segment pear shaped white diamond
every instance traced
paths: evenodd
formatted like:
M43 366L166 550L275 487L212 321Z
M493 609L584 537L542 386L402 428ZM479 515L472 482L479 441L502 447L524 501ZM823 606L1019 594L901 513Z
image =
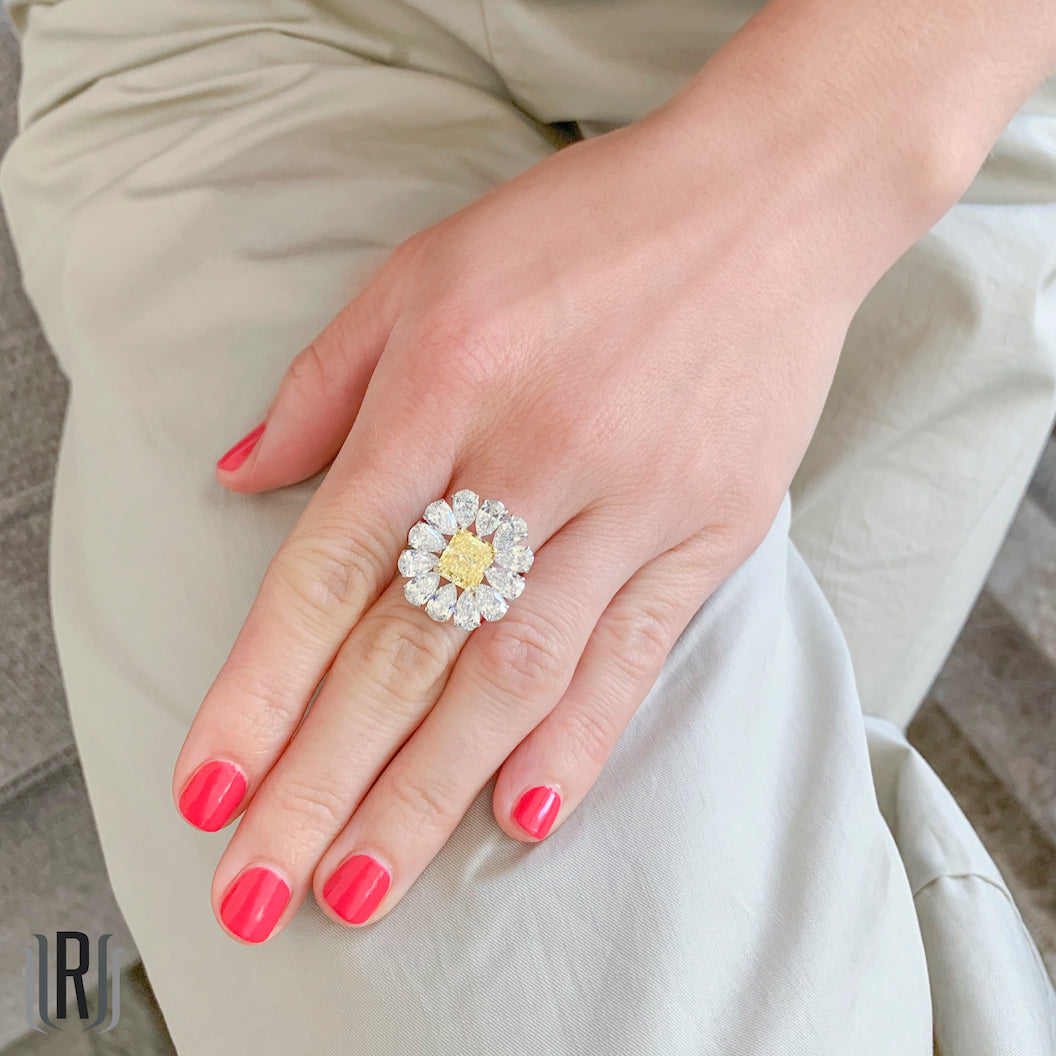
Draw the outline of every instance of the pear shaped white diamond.
M452 504L453 512L459 528L469 529L477 515L480 502L479 497L476 493L468 489L462 489L453 496Z
M484 573L488 583L506 598L513 600L520 596L523 590L525 581L522 576L495 565L491 565Z
M413 577L425 572L431 571L436 568L438 561L438 554L422 549L409 549L402 552L398 561L398 569L401 574L408 577Z
M501 550L509 549L527 536L527 525L521 517L507 516L495 530L494 541L495 548Z
M430 571L419 574L404 585L405 596L410 603L418 606L425 604L439 588L440 576L438 572Z
M408 542L412 548L440 552L445 549L447 543L443 536L432 526L423 522L419 522L410 529L408 536Z
M494 563L515 572L523 573L529 571L532 566L534 559L533 551L527 546L516 546L509 549L495 551Z
M428 504L424 512L424 520L446 536L452 535L459 529L453 511L445 500L441 499Z
M482 584L475 588L474 595L481 615L484 619L493 622L502 618L507 611L508 605L506 599L496 590L486 584Z
M456 602L457 588L452 582L442 586L426 604L426 611L429 617L438 622L446 622L454 612Z
M476 517L476 531L478 536L483 537L494 531L499 524L506 511L504 505L500 500L488 500L482 502Z
M475 597L474 589L467 589L462 592L455 605L454 618L455 625L464 630L472 630L479 626L481 621L481 616L478 604Z

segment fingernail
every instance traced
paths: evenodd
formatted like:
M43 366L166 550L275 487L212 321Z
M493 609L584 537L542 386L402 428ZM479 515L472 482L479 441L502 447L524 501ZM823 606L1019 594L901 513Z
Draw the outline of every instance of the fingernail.
M221 919L228 929L246 942L257 943L264 941L270 935L289 902L290 888L278 873L268 867L258 866L247 869L239 875L225 894L220 911Z
M199 829L211 832L219 830L229 819L241 800L247 786L247 780L241 769L231 761L213 760L201 765L192 775L180 796L178 809L184 818Z
M365 922L375 910L388 890L391 878L387 870L369 855L361 854L349 858L338 867L325 884L323 892L326 902L337 914L349 923L357 924Z
M235 470L243 464L258 441L264 430L266 423L262 422L238 442L218 460L217 465L220 469L227 471Z
M548 786L538 786L529 790L522 796L513 812L513 819L532 836L541 839L547 835L560 809L561 798L555 790Z

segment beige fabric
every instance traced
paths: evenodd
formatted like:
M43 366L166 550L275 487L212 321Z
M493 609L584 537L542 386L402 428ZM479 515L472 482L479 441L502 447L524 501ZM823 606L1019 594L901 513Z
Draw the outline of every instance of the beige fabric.
M0 173L27 288L73 388L56 483L51 572L55 626L77 739L114 889L139 946L181 1056L324 1054L925 1054L964 1056L1056 1054L1056 998L1000 876L952 799L900 733L953 638L1013 511L1054 411L1056 320L1048 280L1056 238L1056 130L1051 92L1039 92L1010 128L968 197L890 271L858 313L822 425L786 504L762 547L696 615L590 797L556 835L535 848L513 843L494 826L486 788L446 847L392 914L367 930L338 929L310 902L274 942L248 949L223 936L209 909L209 881L225 837L195 833L177 817L168 791L173 761L195 710L241 623L264 568L318 481L253 498L223 492L211 476L216 454L260 418L291 355L327 321L397 242L558 149L562 137L545 122L577 119L587 135L632 120L667 98L748 14L746 5L692 0L417 0L251 0L65 0L11 7L24 38L23 128Z

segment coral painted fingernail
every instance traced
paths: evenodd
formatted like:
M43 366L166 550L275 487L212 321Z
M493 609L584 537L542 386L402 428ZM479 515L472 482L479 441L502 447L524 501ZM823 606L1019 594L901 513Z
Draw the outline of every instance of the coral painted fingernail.
M522 796L513 812L513 818L523 829L536 838L541 839L547 835L560 809L561 798L555 790L548 786L541 786L530 789Z
M327 881L323 890L324 897L329 906L341 917L349 923L357 924L365 922L375 910L389 888L391 879L388 871L369 855L360 854L349 858L339 866Z
M247 780L241 769L231 761L213 760L201 765L191 776L179 798L179 809L184 818L199 829L211 832L219 830L229 819L242 798L247 786Z
M221 919L228 929L246 942L257 943L264 941L272 932L290 899L290 888L279 874L267 867L259 866L242 871L225 894L220 911Z
M266 423L262 422L238 442L217 461L217 466L222 470L231 471L239 468L245 461L262 435Z

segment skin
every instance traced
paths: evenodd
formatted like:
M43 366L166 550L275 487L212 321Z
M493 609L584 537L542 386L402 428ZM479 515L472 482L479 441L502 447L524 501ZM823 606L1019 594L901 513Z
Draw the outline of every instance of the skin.
M238 824L214 873L214 913L235 876L249 865L266 864L284 876L293 894L272 935L283 928L309 892L339 925L322 894L326 879L350 852L370 852L392 872L392 886L366 926L389 913L441 848L483 786L496 774L495 821L513 840L533 840L510 816L523 791L547 783L563 797L552 835L585 797L690 617L765 536L816 425L851 317L876 280L963 192L1002 128L1056 62L1056 25L1050 0L891 0L774 0L744 26L672 100L630 126L568 147L397 247L368 285L292 363L250 456L238 470L216 472L225 488L254 493L300 480L333 465L267 571L251 611L190 729L174 770L173 797L206 759L234 759L249 777ZM527 522L536 561L505 618L468 634L406 603L395 562L426 503L465 487L501 500ZM302 726L304 709L324 674L326 679Z

